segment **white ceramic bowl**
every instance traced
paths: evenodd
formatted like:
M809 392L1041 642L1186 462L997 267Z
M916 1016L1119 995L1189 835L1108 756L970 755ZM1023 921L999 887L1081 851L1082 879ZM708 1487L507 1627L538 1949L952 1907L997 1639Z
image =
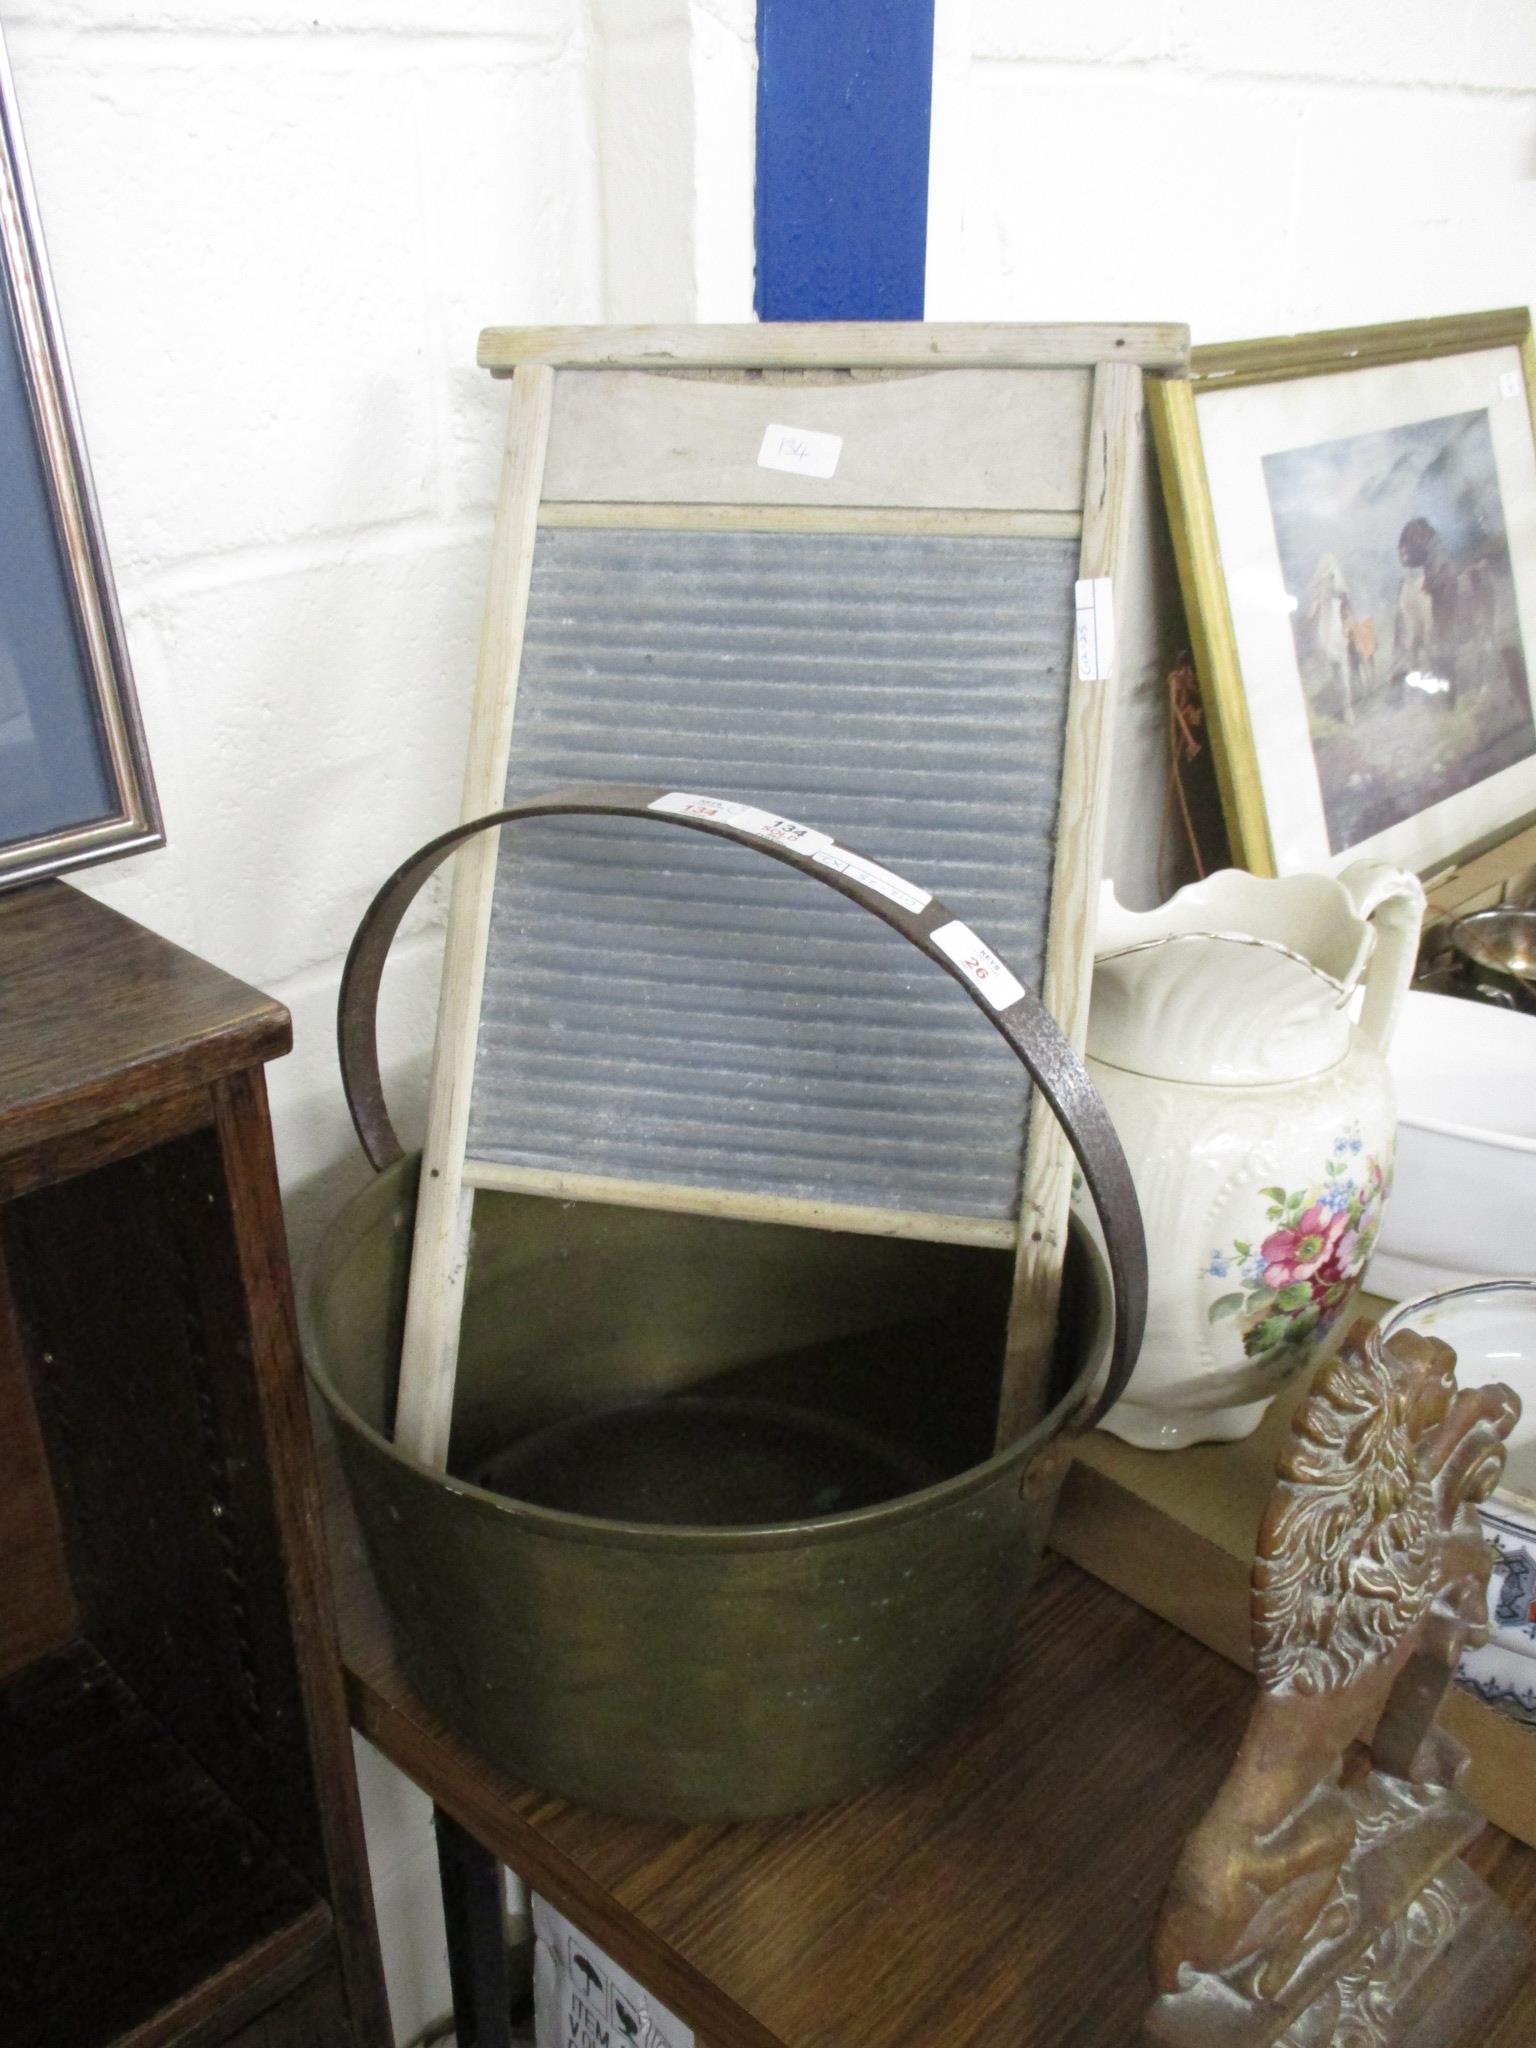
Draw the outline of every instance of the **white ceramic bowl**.
M1396 1328L1409 1328L1444 1339L1457 1353L1457 1381L1466 1388L1501 1380L1520 1396L1523 1414L1509 1437L1505 1482L1480 1509L1484 1530L1498 1553L1489 1591L1489 1613L1493 1633L1487 1646L1463 1654L1457 1682L1511 1716L1536 1727L1536 1279L1460 1288L1403 1304L1382 1320L1383 1337Z
M1516 1277L1536 1270L1536 1017L1415 990L1407 995L1388 1057L1400 1116L1394 1184L1364 1285L1390 1298L1408 1297L1486 1277Z

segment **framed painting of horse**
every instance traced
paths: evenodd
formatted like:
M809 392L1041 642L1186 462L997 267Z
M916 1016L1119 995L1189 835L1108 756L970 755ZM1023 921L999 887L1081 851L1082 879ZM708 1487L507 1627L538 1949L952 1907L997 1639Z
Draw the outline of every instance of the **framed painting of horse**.
M1536 715L1531 687L1536 645L1536 361L1529 312L1520 310L1194 349L1189 376L1150 380L1151 415L1234 858L1261 874L1330 871L1372 854L1434 878L1536 816Z

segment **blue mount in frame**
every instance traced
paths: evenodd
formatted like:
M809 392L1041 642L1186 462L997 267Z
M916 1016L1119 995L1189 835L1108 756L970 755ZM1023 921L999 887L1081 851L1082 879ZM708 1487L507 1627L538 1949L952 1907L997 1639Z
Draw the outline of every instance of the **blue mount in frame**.
M934 0L758 0L757 31L759 61L755 187L756 309L762 320L838 320L921 319L924 301Z

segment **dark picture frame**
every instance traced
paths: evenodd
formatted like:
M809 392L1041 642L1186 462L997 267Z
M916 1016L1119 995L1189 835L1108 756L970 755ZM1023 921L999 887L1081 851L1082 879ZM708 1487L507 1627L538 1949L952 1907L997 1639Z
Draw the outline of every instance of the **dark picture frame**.
M12 74L0 39L0 434L0 888L164 843L164 833L42 242L19 124Z

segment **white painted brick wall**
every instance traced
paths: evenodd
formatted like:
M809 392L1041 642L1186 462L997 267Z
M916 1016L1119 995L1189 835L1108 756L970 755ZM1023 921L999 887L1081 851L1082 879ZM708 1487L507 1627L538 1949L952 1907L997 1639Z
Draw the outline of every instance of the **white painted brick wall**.
M1536 293L1536 8L1530 0L1290 0L1282 7L1244 6L1229 0L1105 0L1073 10L1047 0L937 0L927 305L930 318L1168 318L1188 321L1197 342L1531 303Z

